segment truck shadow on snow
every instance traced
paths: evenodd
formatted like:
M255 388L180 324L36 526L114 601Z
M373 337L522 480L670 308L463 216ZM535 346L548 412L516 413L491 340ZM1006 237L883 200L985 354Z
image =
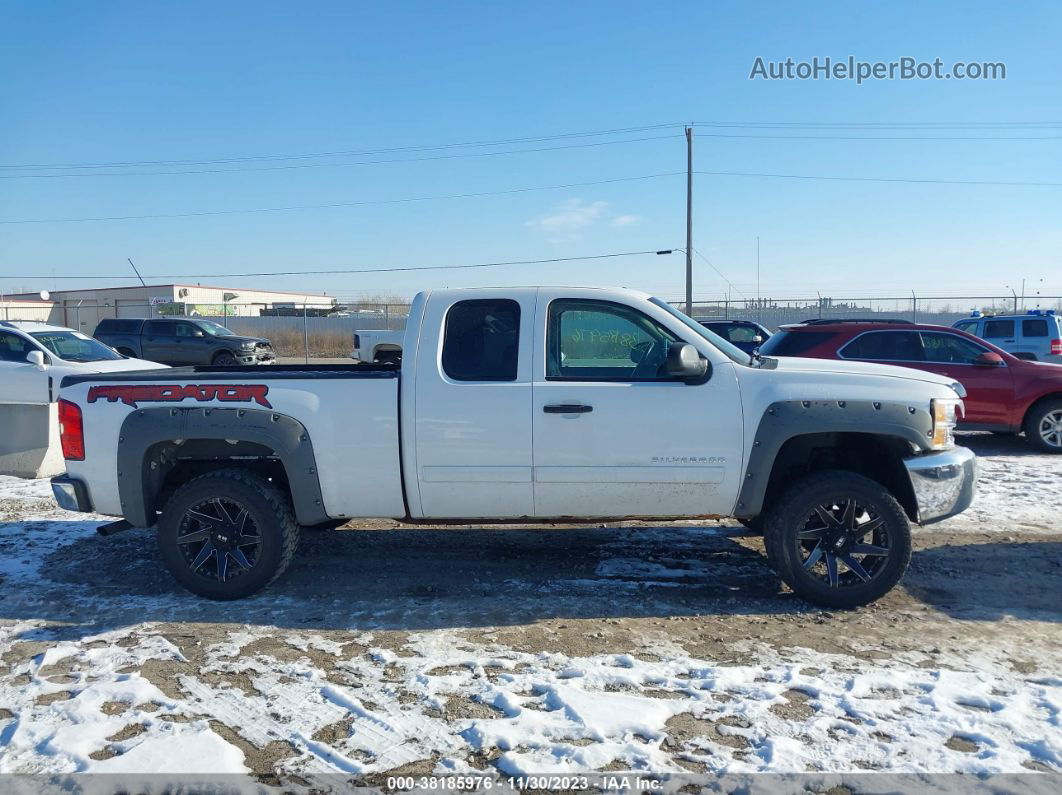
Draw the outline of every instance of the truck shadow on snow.
M735 538L737 528L675 527L410 529L307 531L291 569L267 590L244 601L220 603L197 598L179 589L161 563L150 531L131 531L105 540L88 533L83 522L40 522L0 526L2 537L10 539L14 528L36 526L18 555L33 557L33 536L69 532L75 541L41 551L40 577L31 584L0 583L0 618L60 621L80 625L79 634L145 621L219 622L327 629L418 629L515 625L551 618L606 618L711 615L769 615L813 613L818 609L785 592L767 565L758 540ZM989 621L1005 615L1062 622L1056 587L1062 571L1062 541L1000 542L940 545L916 551L903 587L887 597L901 607L913 599L962 620Z
M278 581L261 593L239 602L219 603L197 598L179 588L160 562L151 531L129 531L104 540L88 533L83 523L42 522L37 532L72 533L73 541L42 552L41 577L28 588L0 585L0 617L115 624L126 621L187 621L257 623L294 627L415 629L514 624L554 617L609 617L692 615L709 612L750 613L804 612L812 609L781 590L778 581L768 569L757 541L735 539L738 528L675 527L414 529L305 531L294 563Z

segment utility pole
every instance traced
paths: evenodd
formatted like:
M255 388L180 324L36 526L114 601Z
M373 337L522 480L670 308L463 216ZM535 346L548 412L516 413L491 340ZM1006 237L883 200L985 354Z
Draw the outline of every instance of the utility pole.
M693 163L693 128L691 126L684 128L687 141L687 223L686 246L686 294L685 311L687 315L692 317L692 296L693 290L692 283L693 279L692 264L693 243L692 230Z
M762 306L760 288L760 238L757 234L756 239L756 253L757 275L757 319L762 321Z

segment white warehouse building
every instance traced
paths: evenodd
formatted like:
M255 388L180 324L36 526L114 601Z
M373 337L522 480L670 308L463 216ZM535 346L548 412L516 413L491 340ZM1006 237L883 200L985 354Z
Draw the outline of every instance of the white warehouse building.
M326 294L264 290L244 287L231 288L193 284L164 284L156 285L69 290L62 290L50 293L45 301L38 293L9 295L0 300L0 319L46 320L51 323L77 329L91 335L100 319L117 317L198 316L222 318L260 316L263 310L301 310L304 306L310 310L330 310L336 306L336 299Z

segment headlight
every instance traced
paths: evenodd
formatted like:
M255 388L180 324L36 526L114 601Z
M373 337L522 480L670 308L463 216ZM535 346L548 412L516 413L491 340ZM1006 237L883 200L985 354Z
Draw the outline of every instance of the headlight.
M241 350L249 350L247 351L253 350L255 346L255 342L242 342L240 346Z
M963 405L960 399L933 399L931 403L931 412L933 419L932 437L930 446L934 449L947 449L953 447L955 443L953 431L956 425L958 415Z

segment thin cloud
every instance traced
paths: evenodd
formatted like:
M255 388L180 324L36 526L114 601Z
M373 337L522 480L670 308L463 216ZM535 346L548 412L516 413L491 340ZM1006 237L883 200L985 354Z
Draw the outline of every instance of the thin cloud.
M636 223L641 220L641 216L627 214L617 216L610 221L610 225L615 228L622 228Z
M549 212L526 222L527 227L541 231L548 235L551 240L558 241L579 239L583 230L601 220L609 206L609 202L601 201L588 202L577 198L562 202Z

